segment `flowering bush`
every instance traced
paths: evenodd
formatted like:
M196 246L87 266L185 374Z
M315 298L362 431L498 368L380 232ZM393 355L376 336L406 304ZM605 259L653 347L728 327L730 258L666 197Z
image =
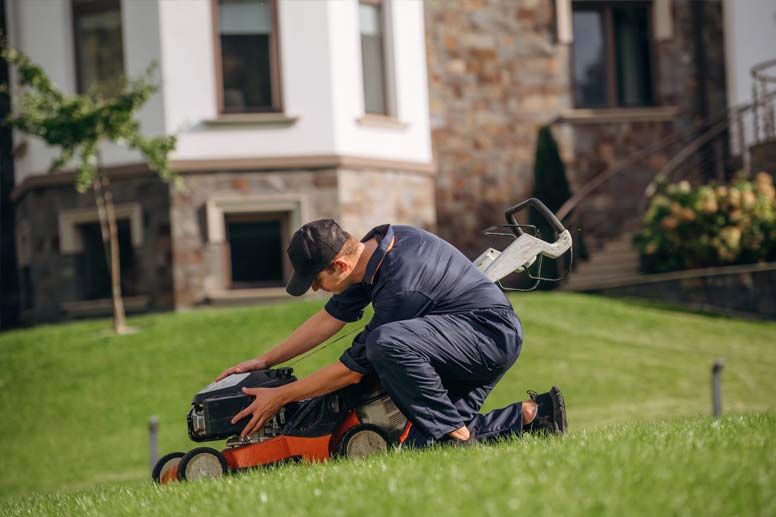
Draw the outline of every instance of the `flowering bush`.
M750 263L776 260L776 193L772 176L762 171L751 181L741 174L731 185L708 184L694 190L687 181L661 185L652 199L643 220L643 229L634 239L640 252L641 270L646 273L655 273L702 267Z

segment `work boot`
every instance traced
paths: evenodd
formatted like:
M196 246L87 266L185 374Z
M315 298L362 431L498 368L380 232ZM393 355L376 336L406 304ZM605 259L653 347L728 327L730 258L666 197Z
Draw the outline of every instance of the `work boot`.
M523 426L522 432L565 435L567 431L567 422L565 405L562 393L558 387L554 386L548 392L539 394L529 389L528 394L532 401L536 403L537 409L536 416L530 423Z

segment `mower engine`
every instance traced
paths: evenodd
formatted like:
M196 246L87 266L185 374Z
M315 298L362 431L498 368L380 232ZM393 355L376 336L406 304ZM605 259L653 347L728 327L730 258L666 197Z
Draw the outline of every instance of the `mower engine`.
M242 392L242 388L264 387L269 388L281 386L297 380L291 368L281 368L277 369L259 370L231 375L217 382L212 383L197 393L192 400L192 407L187 416L189 437L196 442L215 441L231 437L226 446L236 446L259 442L280 435L286 422L291 417L298 404L290 404L281 409L279 413L264 425L260 431L243 440L238 436L250 419L248 416L235 424L231 424L231 419L250 404L255 398Z

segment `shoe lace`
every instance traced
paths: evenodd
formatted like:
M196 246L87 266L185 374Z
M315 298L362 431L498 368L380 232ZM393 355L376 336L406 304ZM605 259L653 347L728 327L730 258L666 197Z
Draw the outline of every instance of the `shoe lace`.
M538 398L539 394L536 391L532 390L527 390L527 393L532 401L536 403L538 403Z

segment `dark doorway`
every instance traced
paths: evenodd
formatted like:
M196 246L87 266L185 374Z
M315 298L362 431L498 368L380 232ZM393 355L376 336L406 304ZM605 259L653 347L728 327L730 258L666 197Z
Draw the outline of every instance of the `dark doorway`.
M83 252L78 263L78 276L82 300L90 300L110 298L112 294L110 271L106 258L99 223L84 223L78 226L83 245ZM136 295L135 278L134 251L132 247L130 226L128 220L117 220L118 233L122 296Z

